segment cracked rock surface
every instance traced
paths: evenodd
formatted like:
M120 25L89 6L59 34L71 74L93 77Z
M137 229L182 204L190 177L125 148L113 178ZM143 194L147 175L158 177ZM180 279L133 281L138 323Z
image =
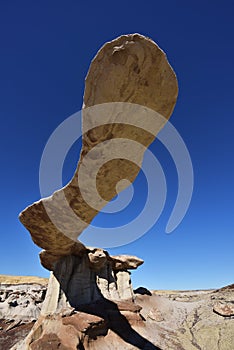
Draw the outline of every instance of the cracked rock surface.
M227 317L219 315L213 310L215 304L222 302L232 304L234 301L234 288L227 287L219 290L197 291L154 291L151 296L146 294L144 295L137 295L136 302L142 306L141 313L146 320L146 329L150 337L154 336L160 349L181 350L230 350L234 348L234 317L231 316ZM152 312L156 317L152 317Z

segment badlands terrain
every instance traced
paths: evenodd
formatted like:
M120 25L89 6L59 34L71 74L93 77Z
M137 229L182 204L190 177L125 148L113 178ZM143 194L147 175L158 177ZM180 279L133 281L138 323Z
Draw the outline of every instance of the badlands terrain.
M177 291L150 291L142 287L134 290L134 303L122 302L116 304L116 311L110 306L106 315L97 316L98 304L94 313L90 307L89 312L78 310L71 310L70 314L61 316L64 327L73 327L79 329L81 336L77 349L141 349L176 350L234 350L234 284L217 290ZM39 317L47 289L48 280L44 278L11 276L0 275L0 350L18 349L20 343L28 334ZM70 349L59 343L58 339L54 336L46 340L43 347L36 343L32 349ZM57 315L50 316L56 319ZM65 337L64 333L59 335Z

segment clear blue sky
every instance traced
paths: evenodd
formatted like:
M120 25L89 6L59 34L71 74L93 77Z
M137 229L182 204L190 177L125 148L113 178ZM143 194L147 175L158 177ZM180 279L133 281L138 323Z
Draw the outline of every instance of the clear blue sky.
M175 166L164 148L155 142L151 147L161 162L168 181L168 197L163 213L156 225L140 239L128 245L110 250L111 254L133 254L145 259L145 264L133 273L134 287L141 285L154 289L191 289L219 287L233 282L234 210L234 164L233 160L234 148L234 39L234 5L232 1L130 1L75 1L70 0L12 1L0 2L0 98L1 134L0 142L1 158L1 216L0 273L4 274L48 276L48 272L40 266L38 255L40 249L33 244L28 233L18 220L18 213L28 205L40 198L38 178L40 159L45 143L55 128L66 118L81 108L85 77L91 60L103 43L125 33L139 32L153 38L166 53L177 75L180 89L178 101L171 120L185 141L190 153L194 167L195 183L192 201L188 213L178 228L170 235L165 234L165 227L176 197L177 186ZM65 178L69 180L74 169L78 150L74 147L66 163ZM116 218L99 216L97 222L114 226ZM144 204L144 191L136 191L136 209Z

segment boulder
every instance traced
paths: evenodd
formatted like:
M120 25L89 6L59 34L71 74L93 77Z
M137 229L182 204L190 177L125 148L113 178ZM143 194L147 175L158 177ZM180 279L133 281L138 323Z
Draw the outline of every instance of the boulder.
M85 249L84 245L76 239L89 224L106 203L116 196L116 185L123 179L129 179L120 186L120 191L133 182L139 172L144 153L145 147L148 147L171 114L176 102L178 91L176 76L168 62L165 53L150 39L138 34L131 34L122 36L104 45L92 61L85 83L84 101L82 117L83 133L81 154L76 171L71 181L66 186L49 197L42 199L26 208L20 215L20 220L29 231L34 242L46 251L41 256L43 266L53 267L54 262L67 255L80 255ZM110 147L104 142L110 140L115 140L119 138L123 140L113 143L112 156L109 160ZM120 150L128 148L128 159L119 156ZM129 141L135 141L130 148ZM80 175L85 167L84 176ZM96 196L96 190L101 196ZM138 150L136 144L141 145ZM93 171L98 168L98 173Z
M218 314L224 317L227 317L234 316L234 302L223 302L219 301L215 303L213 307L213 311Z
M151 309L148 315L148 319L149 318L154 321L159 322L163 321L164 320L164 316L163 318L161 311L156 308L152 308L154 309Z
M136 269L141 265L142 265L144 261L141 259L135 256L125 255L120 255L116 256L111 256L112 262L112 266L113 270L121 270L132 269Z

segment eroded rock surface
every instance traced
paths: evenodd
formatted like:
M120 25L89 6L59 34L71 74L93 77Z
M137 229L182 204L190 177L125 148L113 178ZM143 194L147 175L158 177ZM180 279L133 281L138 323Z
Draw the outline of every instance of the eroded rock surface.
M0 284L0 319L5 319L10 324L9 329L12 327L12 321L16 324L21 323L26 323L36 321L40 314L43 302L45 298L45 294L47 289L47 285L35 284Z
M130 273L126 268L126 266L131 269L132 261L136 262L132 268L136 268L136 264L140 264L144 262L136 257L126 256L122 256L122 259L125 263L125 267L115 263L121 258L111 257L106 251L99 249L88 250L81 256L70 255L60 259L55 265L49 281L47 296L43 307L42 314L49 314L58 313L62 310L73 308L77 309L82 305L93 303L100 300L106 299L115 301L126 300L133 301L133 291L131 282Z
M85 249L84 245L76 239L107 202L117 194L116 187L120 180L125 179L133 182L139 172L145 148L148 147L171 114L176 102L178 91L176 76L168 62L165 53L151 40L138 34L132 34L122 36L104 45L92 61L85 83L83 114L83 139L81 155L74 177L67 186L56 192L51 197L40 200L27 208L20 214L20 220L29 231L34 242L46 251L41 256L43 266L51 266L63 256L70 255L80 255ZM126 154L126 146L128 150L128 160L121 156L121 149ZM110 146L104 142L114 141L110 159ZM129 148L129 140L136 141ZM85 167L85 176L81 177L83 167ZM122 190L127 186L126 182L120 186ZM96 190L100 195L97 199ZM97 175L94 170L98 168Z
M7 323L5 319L0 320L0 350L9 350L12 346L12 350L47 349L88 349L105 350L110 349L117 350L121 349L188 350L230 350L234 348L234 316L224 317L214 312L213 308L216 303L232 303L234 299L234 289L230 287L217 290L199 291L148 291L144 288L138 289L134 295L135 303L127 301L119 301L115 303L107 300L100 300L83 306L83 310L70 309L70 312L39 316L38 323L21 323L6 331L13 322ZM33 325L32 330L26 344L24 338ZM9 285L7 289L11 290L13 286Z
M45 298L48 280L41 278L29 276L10 276L0 275L0 350L9 350L13 345L26 337L41 313L41 309Z
M234 289L225 288L217 291L212 290L204 291L153 291L151 296L146 294L137 294L136 301L142 308L141 313L146 321L146 328L141 332L142 336L146 336L161 349L180 350L229 350L234 348L234 317L224 317L219 315L213 311L214 304L221 302L224 303L234 301Z

